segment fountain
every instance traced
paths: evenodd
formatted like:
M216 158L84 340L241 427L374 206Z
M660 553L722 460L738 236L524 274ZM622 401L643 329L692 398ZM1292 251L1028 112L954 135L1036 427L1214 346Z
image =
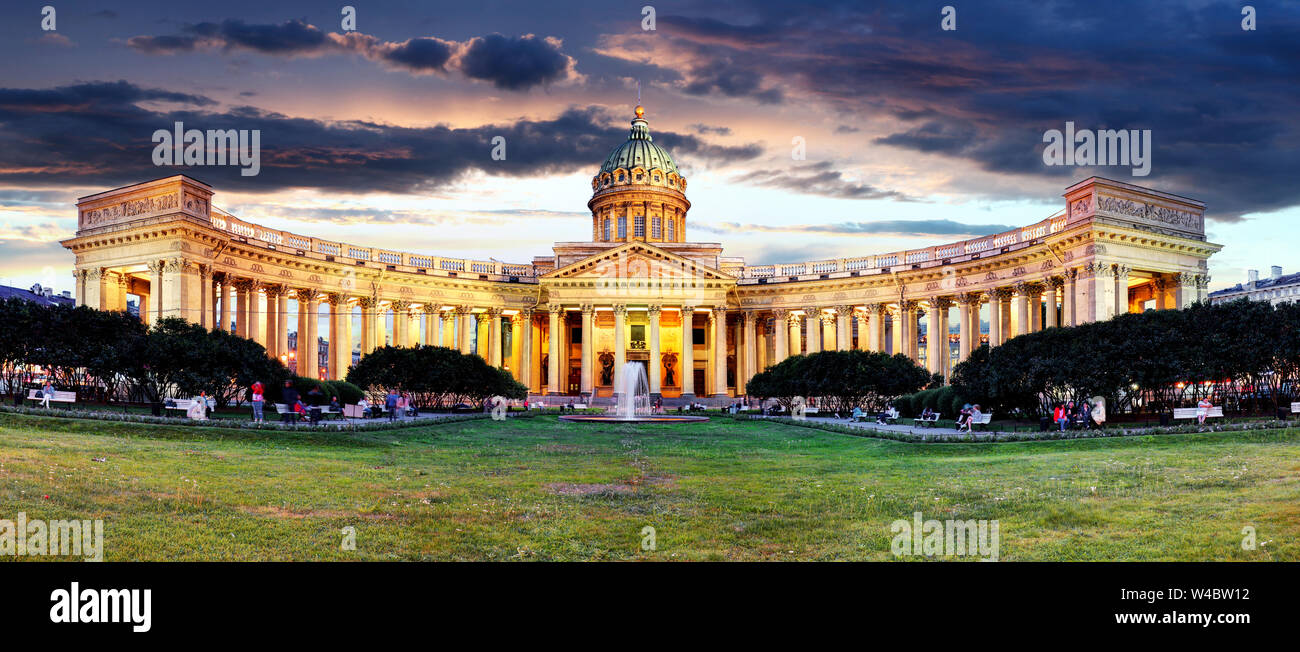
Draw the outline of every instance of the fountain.
M654 414L651 406L649 386L644 366L634 362L628 362L619 371L619 382L616 386L622 389L618 396L614 414L594 415L561 415L560 419L568 421L595 422L694 422L707 421L709 417L695 416Z

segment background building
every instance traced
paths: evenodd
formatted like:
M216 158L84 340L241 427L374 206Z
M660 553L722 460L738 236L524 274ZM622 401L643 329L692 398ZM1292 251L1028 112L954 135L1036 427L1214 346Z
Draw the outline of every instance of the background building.
M1260 279L1258 270L1249 270L1247 282L1210 293L1209 298L1212 303L1222 303L1245 298L1258 301L1268 301L1275 304L1300 299L1300 273L1284 275L1282 266L1272 266L1268 278Z

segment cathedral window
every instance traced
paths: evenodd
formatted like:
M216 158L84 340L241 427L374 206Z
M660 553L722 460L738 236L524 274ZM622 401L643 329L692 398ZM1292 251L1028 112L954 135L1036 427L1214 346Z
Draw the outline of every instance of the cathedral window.
M620 216L618 219L618 238L623 239L627 238L627 228L626 217Z
M645 216L636 216L634 219L634 237L645 238Z
M662 238L662 221L660 217L654 217L652 220L652 238L657 240Z

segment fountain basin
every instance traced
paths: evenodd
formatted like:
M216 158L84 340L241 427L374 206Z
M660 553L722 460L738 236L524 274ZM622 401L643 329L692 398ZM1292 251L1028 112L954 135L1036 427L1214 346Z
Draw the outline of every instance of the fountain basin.
M646 414L627 417L618 415L562 415L558 418L566 421L581 422L624 423L649 423L700 422L709 421L709 417L700 416L672 415L659 415Z

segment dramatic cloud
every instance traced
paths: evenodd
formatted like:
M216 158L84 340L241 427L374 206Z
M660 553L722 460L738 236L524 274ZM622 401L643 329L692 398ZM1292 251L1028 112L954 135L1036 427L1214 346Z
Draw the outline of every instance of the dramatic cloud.
M695 123L687 127L702 135L706 135L710 134L726 136L732 134L732 128L723 126L714 126L701 123Z
M364 121L326 121L298 118L245 106L217 112L210 98L136 86L125 82L95 82L48 89L0 89L0 181L34 186L84 184L114 186L184 172L230 191L271 191L286 188L320 188L335 192L366 192L421 193L451 182L474 170L497 176L533 176L593 169L628 132L600 108L570 108L551 120L528 120L466 128L441 126L410 128ZM158 167L152 164L152 133L159 129L171 129L178 120L188 129L261 130L261 170L258 176L243 177L234 166ZM694 135L657 131L656 137L680 156L721 163L749 160L762 153L757 144L729 147L709 143ZM506 160L493 160L493 138L505 138ZM157 110L140 105L146 101L163 101L183 105L175 110Z
M736 178L734 181L786 190L835 198L854 199L890 199L907 200L905 196L895 191L879 189L865 184L855 183L846 179L840 171L833 169L834 165L830 160L816 163L795 165L787 169L771 168L749 172Z
M142 35L128 38L127 45L138 52L155 56L211 50L224 52L245 51L274 56L311 57L352 54L415 74L444 73L456 69L467 78L490 82L497 88L519 91L550 83L580 79L574 59L562 52L562 41L552 37L540 38L531 34L515 37L493 34L473 38L463 43L430 37L418 37L399 42L383 41L373 36L357 32L336 33L324 31L303 21L291 20L277 24L248 24L241 20L228 19L219 23L207 22L184 26L178 35Z
M1242 31L1239 4L1217 1L1171 6L1159 12L1133 12L1125 3L1000 3L961 13L958 31L942 32L934 7L898 0L864 10L854 2L818 3L791 13L759 0L725 3L708 12L713 18L660 15L658 31L650 35L631 29L601 38L598 53L661 71L661 83L685 93L789 104L794 97L829 111L869 118L854 129L885 117L904 123L883 134L877 121L870 135L877 146L950 158L1008 178L1074 178L1102 174L1206 200L1211 218L1231 222L1247 212L1276 210L1300 204L1300 190L1293 173L1300 165L1300 96L1293 83L1300 75L1300 5L1277 5L1257 31ZM1062 129L1066 120L1089 129L1152 129L1153 159L1151 176L1133 179L1126 168L1068 168L1044 166L1041 156L1045 129ZM1011 189L1007 199L1024 198Z

